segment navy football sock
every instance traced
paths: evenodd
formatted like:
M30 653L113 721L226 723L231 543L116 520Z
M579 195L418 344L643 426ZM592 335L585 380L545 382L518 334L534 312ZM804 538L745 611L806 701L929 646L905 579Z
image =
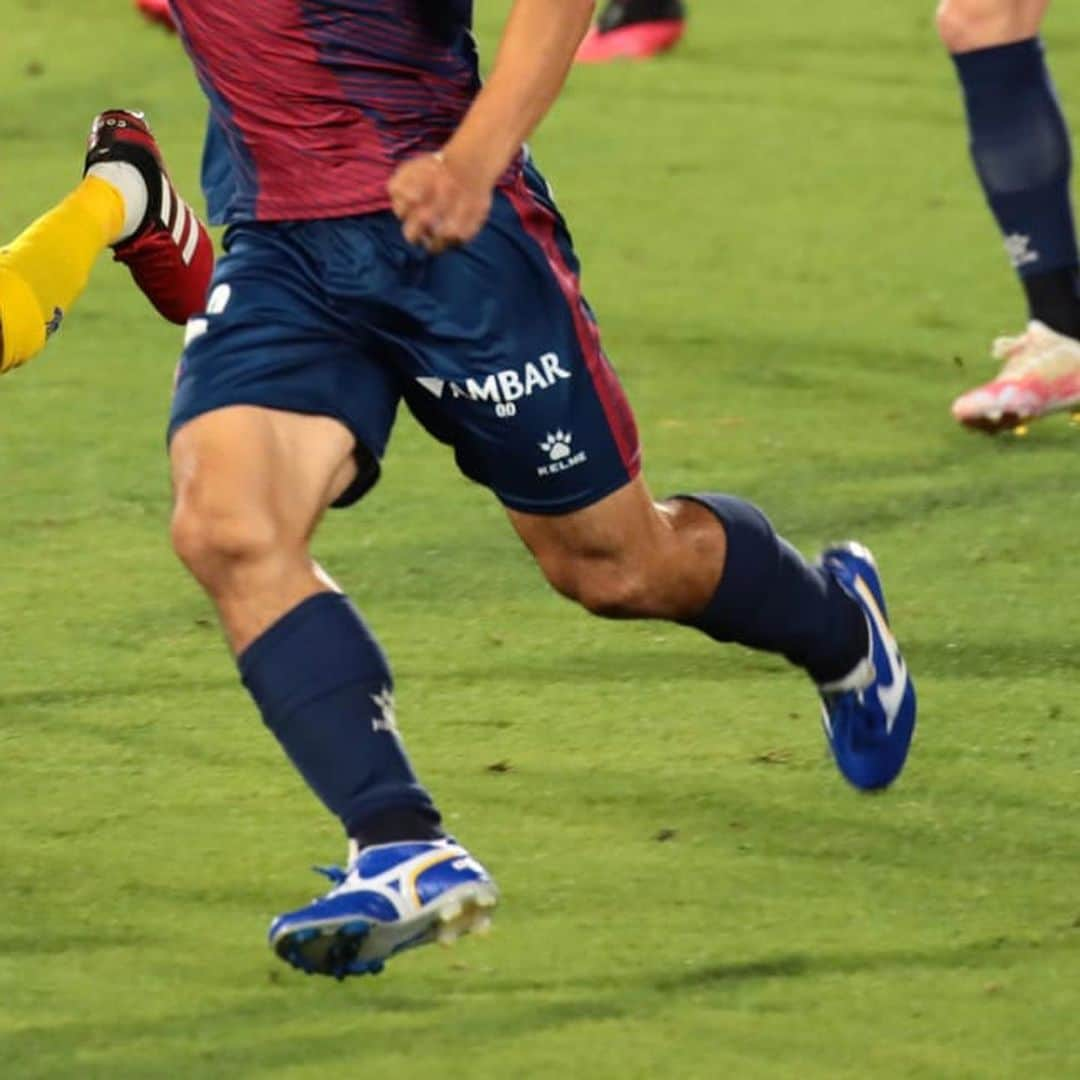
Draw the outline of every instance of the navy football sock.
M706 608L691 624L715 639L782 654L793 663L806 669L818 684L837 681L848 675L868 653L869 641L865 618L860 608L826 572L808 563L796 550L776 534L765 515L752 504L728 495L707 493L682 496L709 508L723 524L728 542L722 581Z
M348 835L364 843L375 833L382 842L398 839L424 839L440 835L438 814L430 798L414 777L394 724L391 674L384 654L350 601L340 593L324 592L306 599L271 626L238 659L241 675L268 726L315 794L342 822Z
M1044 273L1022 277L1022 282L1027 298L1030 318L1038 320L1060 333L1080 339L1080 277L1077 267L1069 267Z
M953 55L964 94L972 156L981 185L1004 238L1008 254L1025 287L1031 316L1065 334L1080 334L1080 299L1077 288L1078 255L1070 197L1071 152L1069 135L1044 58L1041 40L1033 39Z

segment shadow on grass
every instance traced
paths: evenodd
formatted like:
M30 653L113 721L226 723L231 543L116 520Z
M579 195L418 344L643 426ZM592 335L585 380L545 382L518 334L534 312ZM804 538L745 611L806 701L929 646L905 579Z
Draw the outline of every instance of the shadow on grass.
M105 929L94 928L58 930L51 924L37 933L26 930L0 930L0 957L8 958L23 957L60 956L76 952L83 954L109 949L137 947L149 943L153 939L144 933L129 929Z
M133 685L57 688L57 687L0 693L0 715L7 717L8 711L22 707L72 706L90 703L160 696L166 698L235 689L238 681L233 677L215 679L149 682Z
M673 973L668 967L658 971L632 974L608 973L548 982L541 979L499 980L496 986L481 989L479 993L523 994L565 991L587 993L589 1000L603 1001L596 996L606 992L623 994L629 987L641 994L656 993L668 995L710 988L736 988L753 983L812 978L839 974L846 975L911 970L972 971L1009 964L1039 951L1056 952L1080 950L1080 931L1064 930L1025 939L998 936L960 944L931 947L828 953L795 952L742 961L706 963ZM463 992L479 992L470 987Z
M412 669L405 673L410 680L437 680L440 686L488 686L499 683L528 686L533 693L537 687L567 685L626 684L628 696L643 684L664 684L684 679L702 680L724 684L759 682L798 673L780 659L733 646L681 647L679 629L671 628L669 640L583 654L581 650L507 655L491 654L487 663L465 664L441 670ZM1033 638L999 637L992 640L966 641L962 632L957 639L903 636L901 642L914 677L1012 678L1072 673L1076 664L1074 652L1058 637ZM792 707L800 707L812 699L792 698Z
M591 1021L622 1017L626 1009L616 1002L574 1000L501 1002L494 1010L447 998L432 988L412 994L374 992L369 979L351 981L339 987L328 981L284 977L271 980L273 989L233 1005L203 1012L144 1022L118 1018L115 1022L60 1022L4 1033L4 1057L13 1070L4 1076L71 1076L76 1060L79 1074L111 1077L263 1075L263 1070L324 1066L337 1071L361 1053L368 1068L380 1057L383 1063L401 1063L407 1076L415 1062L411 1049L421 1022L423 1040L443 1055L469 1054L480 1046Z
M607 646L593 654L583 654L581 650L508 655L490 654L487 662L474 665L465 664L438 671L409 670L406 675L414 679L432 678L441 685L452 684L469 686L502 682L526 685L534 692L545 685L605 683L629 685L642 682L663 683L685 678L727 681L759 680L789 670L783 660L734 648L711 649L707 643L692 650L679 646L679 637L691 641L690 632L671 627L671 640L614 649ZM606 629L598 623L598 633ZM667 627L659 631L667 635Z
M710 962L673 973L669 965L659 970L629 973L614 971L568 978L555 971L526 978L456 976L449 986L445 974L404 991L365 979L335 985L326 980L306 980L274 970L265 984L251 986L241 998L213 1009L144 1019L118 1014L110 1021L57 1020L5 1033L5 1060L12 1069L4 1075L61 1076L77 1060L83 1073L116 1077L161 1075L251 1075L261 1070L339 1065L361 1050L368 1065L416 1062L409 1049L419 1020L426 1040L442 1054L471 1053L480 1044L497 1054L501 1045L539 1034L554 1034L577 1025L656 1014L657 1009L678 1009L680 995L732 991L760 983L894 971L977 970L1008 965L1040 952L1080 949L1080 933L1060 931L1031 939L996 937L944 946L827 953L788 953L728 963Z
M657 989L672 992L704 987L793 978L809 978L834 974L851 975L897 970L973 970L1010 963L1028 954L1044 949L1056 951L1080 949L1080 934L1072 932L1040 939L1012 939L1002 936L951 946L828 954L794 953L758 960L728 964L709 964L675 975L660 975L654 984Z
M641 632L662 635L666 640L614 648L604 644L597 652L584 654L580 649L523 654L491 652L482 663L400 669L398 678L464 687L497 683L528 686L532 692L538 686L621 684L634 685L667 683L684 679L703 680L720 684L756 682L797 673L781 659L735 646L712 647L693 631L655 624ZM981 642L905 636L902 643L914 675L974 678L1004 678L1056 674L1075 669L1075 657L1059 638L997 638ZM85 688L50 688L0 693L0 715L6 722L17 722L19 708L65 707L158 697L167 700L183 700L186 696L208 693L238 693L236 678L226 676L221 678ZM597 622L598 637L606 628ZM793 708L805 702L792 700Z
M130 754L147 743L169 751L170 755L201 765L226 765L230 759L215 744L196 737L182 727L160 723L161 710L167 706L176 714L181 714L181 706L193 704L199 695L230 693L239 709L251 709L238 690L236 680L223 678L186 681L163 681L132 685L18 691L0 695L0 738L21 728L37 733L63 727L65 741L84 740ZM108 709L110 705L122 706L128 715L122 723L110 716L101 719L95 707ZM68 731L73 715L78 715L74 734Z

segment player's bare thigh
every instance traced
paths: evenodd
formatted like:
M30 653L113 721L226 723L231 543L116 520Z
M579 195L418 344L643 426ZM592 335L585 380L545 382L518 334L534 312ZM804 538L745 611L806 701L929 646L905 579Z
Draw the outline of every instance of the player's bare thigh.
M265 507L293 533L307 537L324 509L342 494L356 476L355 439L343 423L331 417L307 415L243 404L212 410L184 424L173 436L170 448L174 495L178 504L187 498L227 497L244 508Z
M712 513L695 503L679 499L657 504L641 476L589 507L563 515L536 515L508 509L509 519L554 588L595 613L611 617L692 618L701 611L715 591L722 572L726 547L723 530Z
M950 52L959 53L1025 40L1037 34L1051 0L941 0L937 9L936 20L939 35Z
M183 425L173 437L170 449L174 494L173 541L177 553L216 602L231 643L238 652L288 608L325 585L307 552L308 541L325 509L343 493L356 475L353 434L340 422L330 417L305 415L245 405L222 408L201 415Z

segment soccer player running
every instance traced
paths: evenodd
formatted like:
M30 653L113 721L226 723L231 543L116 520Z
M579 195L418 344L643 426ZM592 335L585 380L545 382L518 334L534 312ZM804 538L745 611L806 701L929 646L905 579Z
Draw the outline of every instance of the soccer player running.
M83 181L68 196L0 249L0 374L22 365L41 351L85 287L95 261L111 245L115 259L127 265L137 285L163 317L180 324L204 306L214 259L212 242L202 223L173 188L154 137L141 114L111 109L97 116L91 129Z
M938 31L953 59L963 92L972 156L978 178L1004 240L1005 248L1026 295L1030 323L1021 335L997 339L992 355L1005 363L997 378L960 396L951 407L955 418L967 426L991 432L1013 428L1046 415L1080 406L1080 263L1070 197L1071 150L1069 133L1048 70L1039 31L1050 0L942 0L937 12Z
M715 639L779 653L807 672L821 694L827 738L842 774L861 790L888 786L904 765L915 722L915 691L889 627L878 574L868 550L852 543L833 547L813 566L777 535L760 509L734 496L704 491L655 502L643 478L634 420L579 287L578 266L564 222L522 143L555 101L589 21L592 0L515 0L486 86L478 78L469 0L272 0L258 5L258 16L216 0L173 0L178 26L211 105L211 132L204 172L213 217L230 223L205 312L188 323L169 431L175 498L173 546L216 605L242 677L268 728L350 839L350 861L325 897L273 920L269 943L284 960L305 971L342 976L375 971L403 948L485 927L498 895L489 873L442 829L438 810L406 759L396 721L391 668L362 615L310 556L309 541L327 507L353 504L375 483L398 403L403 400L433 436L452 447L462 473L492 490L552 587L599 616L677 621Z

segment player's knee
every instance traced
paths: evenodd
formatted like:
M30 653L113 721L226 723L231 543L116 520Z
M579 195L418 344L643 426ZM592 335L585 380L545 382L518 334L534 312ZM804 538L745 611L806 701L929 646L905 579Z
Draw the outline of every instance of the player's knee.
M174 550L180 559L203 585L213 591L216 586L224 586L237 571L257 564L272 556L278 544L277 532L269 515L238 511L223 503L189 493L178 498L171 524L171 537Z
M1010 0L940 0L935 19L939 37L951 53L965 52L1022 39L1037 34L1041 15L1041 5Z
M553 560L541 561L542 569L552 587L593 614L608 618L632 618L650 615L648 582L637 568L625 561L614 558L599 558L564 556Z

